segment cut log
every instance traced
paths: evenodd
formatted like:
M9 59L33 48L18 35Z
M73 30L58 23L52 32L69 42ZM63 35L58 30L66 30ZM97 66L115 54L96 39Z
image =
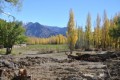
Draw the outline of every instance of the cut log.
M28 76L27 74L27 70L25 69L19 69L18 76L16 76L11 80L31 80L31 76Z

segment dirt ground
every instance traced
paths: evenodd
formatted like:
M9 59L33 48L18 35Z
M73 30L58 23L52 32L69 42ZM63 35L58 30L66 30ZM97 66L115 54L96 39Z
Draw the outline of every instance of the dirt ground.
M38 52L34 51L29 53L17 55L7 55L9 56L1 55L0 58L0 64L1 68L0 69L3 71L1 75L1 79L0 80L13 80L14 77L18 75L18 72L20 68L23 68L27 70L27 75L30 76L31 76L31 80L109 80L109 78L107 78L112 76L110 75L109 74L108 67L106 67L106 64L108 63L100 62L96 62L80 61L68 59L64 52L58 53L41 54L37 54L37 53ZM115 80L120 80L118 79L117 79ZM118 63L120 63L119 61ZM118 67L120 67L119 65ZM17 78L16 80L18 80ZM30 80L29 78L28 80Z

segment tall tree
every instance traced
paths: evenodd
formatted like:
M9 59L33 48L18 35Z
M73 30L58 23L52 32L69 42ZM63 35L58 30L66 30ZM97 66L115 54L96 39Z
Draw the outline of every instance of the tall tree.
M78 32L77 30L78 34L78 39L76 44L76 48L79 48L77 49L82 48L84 47L84 33L82 27L78 27Z
M114 18L116 17L110 19L110 28L109 33L110 39L110 47L112 48L116 48L117 43L116 38L113 38L110 34L111 33L110 30L116 27L116 23L115 25L116 19Z
M96 46L97 44L97 30L95 26L93 34L93 43L94 47L98 47Z
M113 20L113 25L111 25L112 27L110 30L109 34L115 41L115 48L119 47L120 49L120 38L119 40L120 36L120 15L118 15L114 17Z
M103 45L102 43L103 47L104 48L108 48L106 47L110 46L110 40L109 31L110 25L108 17L107 19L107 14L105 10L104 13L104 17L103 21L102 34L102 41Z
M17 43L23 43L25 40L24 31L25 31L22 26L21 22L7 22L3 20L0 20L0 41L3 46L4 44L4 48L6 48L6 54L10 54L12 50L13 45Z
M67 26L68 30L67 32L68 44L70 50L70 54L72 54L73 49L74 50L76 42L78 37L77 36L77 31L75 27L74 16L74 14L71 8L70 12L68 24Z
M101 43L101 31L100 24L101 20L99 14L97 14L96 25L96 27L94 31L95 36L94 40L95 38L95 41L96 45L95 45L97 48L100 47Z
M92 34L91 29L91 17L90 13L88 13L87 18L85 30L85 36L86 44L86 48L90 48L91 39L92 37L91 32Z

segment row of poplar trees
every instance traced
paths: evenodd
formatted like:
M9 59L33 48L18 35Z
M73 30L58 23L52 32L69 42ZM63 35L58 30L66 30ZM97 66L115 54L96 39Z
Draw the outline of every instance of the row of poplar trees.
M53 36L46 38L40 38L32 37L28 37L27 42L27 44L33 44L31 45L38 44L66 44L67 42L67 38L61 34L58 35L54 36Z
M87 16L86 24L85 28L75 25L74 16L73 10L70 10L70 17L68 23L68 29L67 33L68 45L71 51L72 54L72 50L76 47L77 48L83 48L87 49L94 48L111 49L115 48L114 49L118 48L119 50L120 46L120 37L119 39L120 35L120 14L116 14L113 18L109 19L107 16L106 10L105 12L104 10L103 20L101 20L101 18L99 14L97 14L96 22L96 26L95 24L94 29L93 28L92 30L93 26L91 26L91 16L89 12Z

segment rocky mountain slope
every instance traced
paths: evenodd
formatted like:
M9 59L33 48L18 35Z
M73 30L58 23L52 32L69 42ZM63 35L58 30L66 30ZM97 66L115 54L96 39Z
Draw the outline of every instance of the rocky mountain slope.
M61 27L53 26L49 26L43 25L37 22L35 23L30 22L24 25L24 26L26 30L25 34L28 36L33 37L48 38L46 37L54 36L60 34L64 35L65 37L67 29L66 27L62 27L61 29Z

